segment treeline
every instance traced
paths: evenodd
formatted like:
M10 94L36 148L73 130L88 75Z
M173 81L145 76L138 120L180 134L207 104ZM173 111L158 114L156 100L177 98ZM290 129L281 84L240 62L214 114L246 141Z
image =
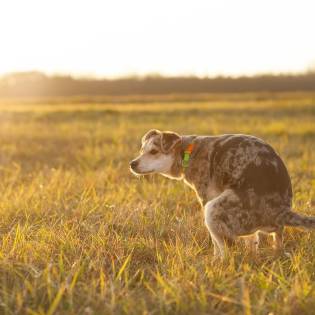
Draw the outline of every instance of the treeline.
M244 76L235 78L227 77L206 78L188 77L154 77L138 78L104 79L79 79L68 76L47 76L41 73L35 72L29 72L25 73L14 73L0 78L0 97L4 98L19 97L62 97L86 95L94 96L109 95L153 95L189 93L229 93L252 92L264 91L269 92L296 91L315 91L315 73L309 73L298 75L262 75L251 77Z

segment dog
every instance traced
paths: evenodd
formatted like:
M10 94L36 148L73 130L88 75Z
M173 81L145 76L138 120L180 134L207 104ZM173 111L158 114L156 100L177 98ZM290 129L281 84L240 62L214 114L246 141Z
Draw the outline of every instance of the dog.
M214 249L214 257L222 258L226 257L228 245L232 243L239 237L245 237L247 245L252 251L256 252L259 244L259 232L273 233L273 247L277 250L283 250L283 232L284 226L315 228L315 217L304 216L292 211L292 189L290 177L284 163L280 157L270 145L255 136L239 134L230 134L215 136L203 136L189 135L181 136L175 132L154 130L147 131L142 140L142 144L139 156L130 162L130 170L137 175L144 175L154 173L159 173L172 179L182 180L194 190L204 210L205 224L210 233Z

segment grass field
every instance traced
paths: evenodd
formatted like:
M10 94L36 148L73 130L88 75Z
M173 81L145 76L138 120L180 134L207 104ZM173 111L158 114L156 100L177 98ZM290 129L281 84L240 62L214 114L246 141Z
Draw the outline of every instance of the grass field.
M171 181L156 175L138 179L130 174L128 162L138 154L141 136L149 129L173 130L185 134L249 133L262 137L274 146L283 158L291 174L294 192L294 208L301 212L315 215L315 95L298 93L282 95L248 95L244 97L212 97L186 98L146 99L143 103L137 99L87 103L68 100L58 101L2 101L0 105L0 178L0 222L1 236L0 259L0 314L212 314L315 314L315 232L306 232L288 228L285 232L285 245L292 258L275 256L269 245L269 237L264 240L260 254L255 258L246 254L241 243L234 247L228 261L221 264L212 262L212 245L203 221L203 214L193 192L181 182Z

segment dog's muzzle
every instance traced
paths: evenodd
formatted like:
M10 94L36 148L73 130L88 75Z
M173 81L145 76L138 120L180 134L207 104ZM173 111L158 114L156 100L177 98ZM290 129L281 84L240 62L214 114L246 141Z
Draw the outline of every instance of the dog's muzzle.
M129 164L131 169L135 171L138 165L139 164L137 160L132 160Z

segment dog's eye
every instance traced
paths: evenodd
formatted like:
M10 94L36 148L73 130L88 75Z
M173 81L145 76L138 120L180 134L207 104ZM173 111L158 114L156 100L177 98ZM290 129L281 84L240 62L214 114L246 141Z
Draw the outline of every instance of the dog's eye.
M153 155L157 154L158 152L158 150L152 149L149 153Z

